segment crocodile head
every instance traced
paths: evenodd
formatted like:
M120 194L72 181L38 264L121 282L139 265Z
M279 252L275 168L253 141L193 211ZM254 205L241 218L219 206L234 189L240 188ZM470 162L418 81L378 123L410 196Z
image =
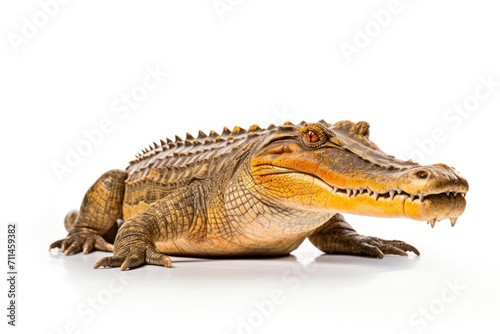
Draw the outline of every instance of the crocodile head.
M304 210L348 213L382 217L404 217L428 222L433 226L437 220L450 219L452 226L463 212L466 204L465 195L468 190L468 183L456 170L444 164L422 165L411 161L403 161L385 153L369 139L369 124L365 122L354 123L349 121L344 121L332 124L321 121L317 123L301 123L297 125L288 122L270 131L266 139L253 155L250 166L251 174L260 194L270 201Z

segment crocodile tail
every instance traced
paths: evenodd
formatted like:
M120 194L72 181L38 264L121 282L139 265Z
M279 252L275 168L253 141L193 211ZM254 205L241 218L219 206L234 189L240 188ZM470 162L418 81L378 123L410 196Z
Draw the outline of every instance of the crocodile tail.
M65 217L64 222L65 228L69 233L71 230L74 226L77 220L79 215L79 211L77 210L73 210L69 212L68 213Z

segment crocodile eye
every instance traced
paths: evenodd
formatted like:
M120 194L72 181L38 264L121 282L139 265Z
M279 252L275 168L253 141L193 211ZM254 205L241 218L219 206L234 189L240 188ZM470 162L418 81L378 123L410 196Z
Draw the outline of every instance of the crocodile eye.
M323 145L328 139L327 135L321 125L313 124L308 126L301 130L302 133L301 140L303 144L310 148L317 148Z
M318 134L312 130L308 130L306 134L305 135L305 139L310 143L315 143L319 141L320 139Z

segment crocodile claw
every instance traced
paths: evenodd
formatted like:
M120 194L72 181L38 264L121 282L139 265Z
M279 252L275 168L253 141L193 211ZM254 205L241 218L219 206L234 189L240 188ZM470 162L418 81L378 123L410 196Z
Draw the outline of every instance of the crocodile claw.
M391 255L408 256L407 252L412 252L418 256L420 255L420 252L413 246L402 241L398 240L385 240L380 238L372 237L365 237L365 242L362 243L366 250L369 250L366 255L375 257L382 258L386 255Z
M407 252L412 252L418 256L421 254L415 247L400 240L387 240L375 237L367 236L357 234L355 235L347 235L344 237L340 237L335 241L343 247L339 252L327 252L332 254L336 253L358 255L378 258L382 258L386 255L391 255L408 256Z
M124 271L128 269L132 269L140 266L144 264L149 264L163 266L168 268L172 267L172 262L170 258L166 255L158 252L154 247L148 247L145 251L135 250L130 252L126 255L120 255L107 257L103 258L96 263L93 268L97 269L101 267L120 267L120 270Z
M69 235L64 239L59 240L52 243L49 247L49 251L54 248L58 248L66 255L70 255L82 252L86 254L90 253L93 250L98 250L112 252L114 248L114 246L106 241L99 235L88 233L75 233Z

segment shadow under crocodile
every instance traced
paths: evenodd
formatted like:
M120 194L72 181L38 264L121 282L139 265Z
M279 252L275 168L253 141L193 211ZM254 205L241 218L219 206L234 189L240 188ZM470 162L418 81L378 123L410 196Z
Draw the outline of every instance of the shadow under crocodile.
M206 283L213 282L253 281L286 280L295 277L311 280L326 279L349 282L369 280L378 276L412 269L418 265L419 257L412 254L405 257L387 255L382 259L345 255L330 255L313 252L300 252L287 256L271 258L221 259L194 258L171 256L174 268L166 268L158 266L145 265L135 269L122 272L117 268L101 268L96 270L92 269L94 263L110 253L96 252L85 255L81 254L66 256L58 252L54 252L50 255L52 264L64 267L66 273L71 281L77 281L85 278L95 280L112 275L128 275L131 279L141 281L163 281L172 283L177 281L185 283L202 281Z

